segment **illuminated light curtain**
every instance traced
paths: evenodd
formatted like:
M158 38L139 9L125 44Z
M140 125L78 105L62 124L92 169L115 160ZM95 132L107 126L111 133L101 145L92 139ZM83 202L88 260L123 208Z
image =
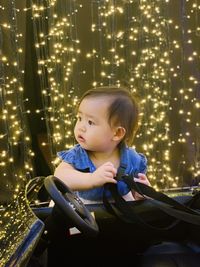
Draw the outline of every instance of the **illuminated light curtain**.
M171 82L169 74L170 56L169 29L169 24L167 14L167 5L158 1L140 1L135 11L132 6L132 14L129 14L131 25L128 38L128 46L133 48L129 50L129 55L132 59L132 64L129 59L130 67L130 85L135 88L140 97L142 105L142 118L140 131L138 133L136 142L140 144L141 149L148 158L148 175L153 185L160 188L177 186L176 180L172 176L170 165L170 138L169 133L170 129L169 118L169 109L171 94Z
M92 57L95 67L97 64L97 55L100 63L100 78L96 76L92 86L106 84L125 85L129 87L135 94L139 95L143 107L142 114L143 116L140 129L135 144L141 140L142 146L140 149L145 153L148 159L148 175L153 184L157 184L156 177L162 177L159 183L159 187L164 185L167 187L177 186L177 184L171 176L171 170L169 164L169 159L170 147L168 110L171 96L171 89L169 73L169 59L170 47L168 37L168 24L163 4L158 1L92 1L92 16L93 20L91 29L94 34L94 47L91 52L86 55L87 58ZM94 74L99 73L97 70Z
M42 94L44 106L44 115L47 125L50 145L54 157L57 151L73 146L72 134L72 110L82 89L82 78L81 73L86 73L85 78L90 88L101 85L127 85L133 93L139 96L142 105L141 120L141 126L136 136L135 145L138 151L142 152L148 157L148 175L155 188L164 188L184 186L188 186L199 179L200 173L199 145L200 141L200 124L199 59L200 7L196 0L187 1L131 0L124 1L120 0L62 1L34 1L32 6L34 23L36 27L35 34L39 68L38 72L42 82ZM81 10L81 14L87 16L87 23L80 23L83 19L77 10ZM81 30L88 33L87 43L81 34ZM85 59L79 48L84 51ZM69 23L67 28L64 20ZM83 43L87 45L83 50ZM87 15L90 8L91 14ZM68 95L72 88L72 93Z
M193 107L195 110L195 136L194 143L195 151L194 155L195 155L191 168L191 170L195 177L199 178L200 174L200 118L199 120L200 114L200 95L199 82L200 78L199 71L198 67L195 68L196 72L196 78L194 82L195 84L195 91L194 95L195 95L193 102ZM196 66L200 66L200 59L198 56L200 53L200 48L198 44L199 43L200 35L200 6L198 3L198 1L194 1L192 4L191 14L193 19L193 14L194 16L194 24L193 29L190 29L190 33L194 32L194 37L197 45L196 45L195 49L192 53L192 57L188 58L191 62L195 59Z
M125 60L126 51L125 44L125 40L127 31L127 27L125 19L125 15L124 4L122 4L122 1L91 1L91 31L93 35L93 46L91 50L86 54L86 58L93 60L93 79L92 86L111 85L119 85L126 81L124 76L126 67Z
M34 174L32 159L34 155L31 149L31 141L27 121L27 116L29 116L29 112L24 106L27 99L24 98L24 91L27 89L24 85L24 72L25 20L26 14L23 9L25 5L23 1L16 1L1 1L0 6L0 212L0 265L4 267L18 246L24 237L30 230L29 226L34 219L31 210L27 206L27 200L24 193L27 182Z
M182 1L174 17L174 29L178 38L173 40L173 44L177 53L173 53L173 63L175 71L172 80L172 87L177 88L173 92L173 98L172 96L173 106L171 124L176 131L173 137L174 143L172 154L177 155L175 151L178 151L178 157L179 161L177 165L178 172L184 177L183 184L188 184L192 185L190 178L199 180L200 174L200 152L199 148L200 140L200 89L199 85L200 79L199 71L200 61L198 56L200 51L199 46L200 37L199 32L200 28L200 7L197 3L197 1Z
M140 129L136 137L135 144L138 151L142 151L148 157L148 176L155 188L163 188L186 186L198 183L200 172L199 146L200 140L199 123L200 119L199 100L200 91L199 86L199 31L200 11L197 1L159 1L144 0L140 1L108 1L91 1L91 11L92 17L91 30L93 34L93 48L85 57L93 61L94 69L94 75L93 86L97 85L108 84L126 85L140 98L142 106L142 117Z
M24 102L28 101L23 96L23 78L24 74L23 63L23 44L24 46L23 35L18 28L18 23L19 15L23 13L23 9L16 8L15 1L9 1L6 3L0 5L0 177L0 198L3 202L9 201L9 197L17 196L20 185L22 186L32 176L33 172L32 161L33 153L31 149L31 142L27 122L27 114L29 111L24 109ZM16 190L16 194L12 193Z
M77 37L76 18L78 10L75 1L70 1L32 1L31 7L34 29L35 45L38 62L38 74L40 78L41 86L41 92L44 110L36 110L36 111L46 123L48 139L48 144L51 151L52 160L56 158L56 152L60 150L67 149L73 145L73 134L72 127L74 115L74 107L77 101L77 98L74 92L78 93L79 89L78 75L79 69L77 63L77 58L80 52L79 45L79 41Z

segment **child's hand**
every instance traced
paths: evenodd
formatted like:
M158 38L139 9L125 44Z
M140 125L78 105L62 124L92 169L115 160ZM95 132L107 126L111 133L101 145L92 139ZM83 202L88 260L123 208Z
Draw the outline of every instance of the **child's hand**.
M138 173L138 178L134 177L134 180L135 182L139 182L145 184L149 186L151 186L151 185L146 175L142 173Z
M135 182L139 182L145 184L149 186L151 186L151 185L146 175L142 173L138 173L138 178L135 177L133 178ZM138 193L134 191L132 191L133 196L135 199L136 200L144 199L144 197Z
M113 178L116 176L117 170L111 162L107 162L105 163L99 167L92 173L91 173L93 181L93 186L95 187L99 187L105 184L106 183L117 183L117 181Z

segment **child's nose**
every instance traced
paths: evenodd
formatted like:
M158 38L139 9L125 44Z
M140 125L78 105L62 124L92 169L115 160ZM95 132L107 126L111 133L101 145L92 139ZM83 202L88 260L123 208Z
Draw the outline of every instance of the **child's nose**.
M79 128L78 126L79 130L84 131L86 131L86 127L84 122L82 120L79 124Z

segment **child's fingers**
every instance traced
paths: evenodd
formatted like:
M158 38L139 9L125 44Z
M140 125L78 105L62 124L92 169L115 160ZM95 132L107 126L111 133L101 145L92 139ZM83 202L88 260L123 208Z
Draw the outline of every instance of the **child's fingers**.
M138 177L140 178L135 178L134 176L134 181L137 182L139 182L147 185L150 186L150 183L145 174L142 173L138 173Z
M146 175L142 173L138 173L138 175L139 179L143 180L147 180L147 179Z
M143 183L145 182L141 179L139 178L135 178L134 176L134 181L137 182Z
M117 172L117 170L111 162L107 162L103 165L101 166L105 166L106 170L111 171L113 174L115 176Z

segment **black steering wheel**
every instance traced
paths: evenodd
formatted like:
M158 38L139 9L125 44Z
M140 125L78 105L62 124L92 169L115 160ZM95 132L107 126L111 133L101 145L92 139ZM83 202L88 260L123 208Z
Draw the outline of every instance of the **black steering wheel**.
M56 177L52 175L49 176L44 179L44 185L48 193L57 206L62 212L65 218L69 220L70 219L79 230L84 234L91 236L95 236L99 233L99 228L94 218L86 207L77 195L69 188L59 179Z

